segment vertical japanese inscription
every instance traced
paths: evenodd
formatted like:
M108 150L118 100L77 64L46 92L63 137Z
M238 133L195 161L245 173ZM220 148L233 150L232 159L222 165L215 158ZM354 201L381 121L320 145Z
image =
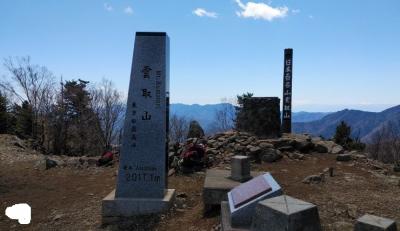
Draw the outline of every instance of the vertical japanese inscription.
M291 49L285 49L284 54L284 64L283 85L283 94L282 125L282 132L285 133L291 133L291 129L292 109L292 78L293 56L293 50Z
M123 145L121 151L119 172L116 193L116 197L147 198L163 198L166 186L167 155L166 148L168 134L167 123L168 104L167 95L169 91L168 87L169 71L169 45L167 33L149 32L138 32L136 35L128 100L128 110L124 128Z

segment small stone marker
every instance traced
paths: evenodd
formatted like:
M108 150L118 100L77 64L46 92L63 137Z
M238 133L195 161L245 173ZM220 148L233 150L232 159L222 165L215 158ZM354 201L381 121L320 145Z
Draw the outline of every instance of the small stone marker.
M357 219L354 230L357 231L397 231L397 227L395 221L390 219L380 217L372 215L367 214Z
M169 39L166 33L136 32L134 52L128 98L128 102L125 120L116 190L110 193L103 201L102 208L103 220L112 220L116 217L128 217L138 215L163 212L170 206L175 194L175 190L167 188L167 150L169 99Z
M225 220L230 220L230 225L233 227L250 227L255 208L258 201L277 196L282 195L282 191L280 186L278 184L273 178L270 173L265 173L246 182L238 186L231 190L228 194L229 210L229 214L221 214ZM227 211L226 209L222 209L220 212ZM228 215L229 219L226 218Z
M248 156L245 156L237 155L231 158L231 178L236 181L243 182L244 182L252 178L250 172L250 160Z
M295 231L299 230L316 231L322 231L317 207L313 204L299 200L289 196L284 195L264 200L259 202L255 210L255 215L253 218L251 229L253 231L262 231L266 230L283 231Z

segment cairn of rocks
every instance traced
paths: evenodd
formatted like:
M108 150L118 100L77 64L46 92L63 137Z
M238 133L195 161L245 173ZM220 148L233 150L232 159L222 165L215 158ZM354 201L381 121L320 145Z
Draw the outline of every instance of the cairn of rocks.
M170 143L169 150L170 163L176 162L176 160L185 149L186 146L194 142L206 144L206 154L209 162L213 167L219 164L230 163L232 157L236 155L249 156L251 160L259 163L264 162L268 162L269 163L279 161L284 155L291 159L301 160L305 158L304 154L313 153L322 153L343 154L345 151L343 147L332 141L328 141L318 137L312 137L306 134L283 134L281 138L259 139L258 137L246 132L231 131L227 132L221 133L205 138L191 138L186 140L185 144Z

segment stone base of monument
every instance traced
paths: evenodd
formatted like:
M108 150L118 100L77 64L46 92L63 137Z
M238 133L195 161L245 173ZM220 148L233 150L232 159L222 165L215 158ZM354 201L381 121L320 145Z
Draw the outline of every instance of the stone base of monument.
M397 227L395 221L390 219L385 218L367 214L357 219L355 226L355 231L397 231Z
M203 202L205 206L215 206L215 205L219 206L222 201L228 201L227 193L235 187L241 184L241 181L236 181L231 178L231 171L225 170L210 169L206 171L205 181L203 188ZM255 177L264 173L263 172L251 172L251 177ZM251 178L247 179L250 180Z
M231 222L231 220L229 208L229 205L227 201L223 201L222 203L221 201L221 227L222 231L247 231L249 230L248 227L235 227L237 228L232 227L230 220Z
M297 230L322 231L317 207L313 204L299 200L289 196L284 195L265 200L259 202L256 208L252 223L251 230L256 231L270 230L279 231L295 231Z
M163 213L168 211L173 204L175 197L175 189L167 189L164 198L160 199L146 198L142 198L138 199L134 198L115 198L115 190L114 190L102 200L102 224L104 225L114 223L121 221L125 221L131 218L134 218L138 216Z

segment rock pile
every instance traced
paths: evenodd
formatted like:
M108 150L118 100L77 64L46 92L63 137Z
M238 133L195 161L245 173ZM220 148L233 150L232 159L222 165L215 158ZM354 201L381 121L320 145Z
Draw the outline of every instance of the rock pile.
M331 153L336 154L343 153L344 151L343 147L331 141L326 141L319 138L313 138L309 135L287 134L280 138L268 139L260 139L248 133L242 132L225 132L209 137L207 141L207 154L210 159L220 161L229 160L232 155L242 155L249 156L254 160L258 162L273 162L277 161L286 155L290 158L300 160L304 159L304 154L316 152L319 153Z
M305 158L305 154L312 153L325 153L340 154L344 153L344 148L332 141L327 141L317 137L312 137L308 135L292 134L284 134L281 138L262 139L245 132L230 131L228 132L216 134L207 138L198 139L194 138L188 139L185 144L171 143L169 147L169 153L170 163L177 159L185 149L186 146L194 142L206 144L206 155L208 159L207 162L217 166L220 163L229 163L232 156L237 155L242 155L251 157L251 159L259 163L262 162L267 162L269 163L279 161L284 155L291 159L302 160Z

